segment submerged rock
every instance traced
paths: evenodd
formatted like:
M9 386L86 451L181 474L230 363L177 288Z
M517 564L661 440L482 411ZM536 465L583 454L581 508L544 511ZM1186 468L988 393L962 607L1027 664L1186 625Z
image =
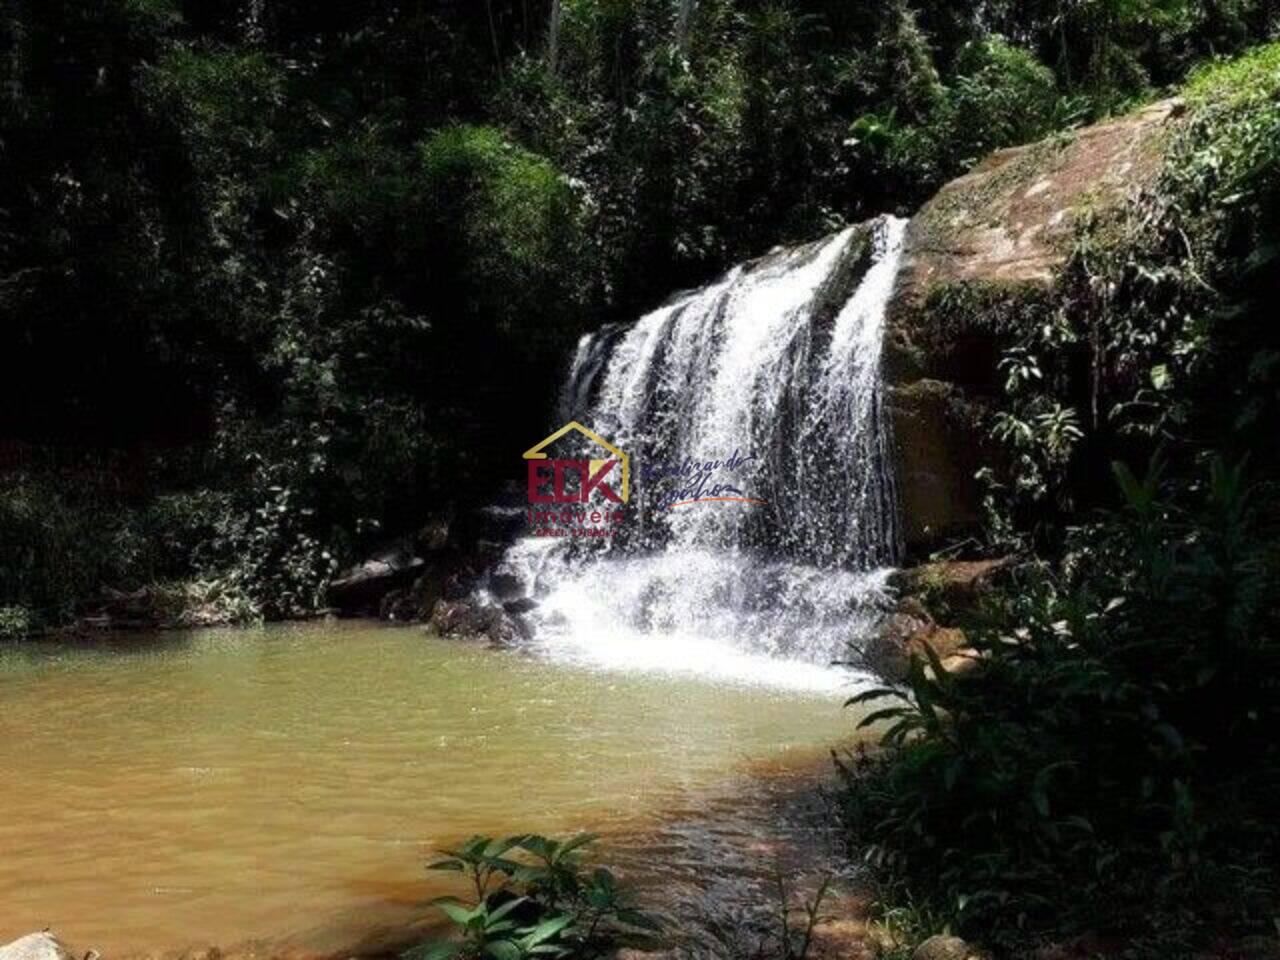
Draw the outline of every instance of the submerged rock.
M0 960L70 960L69 955L54 935L46 931L25 936L0 947Z

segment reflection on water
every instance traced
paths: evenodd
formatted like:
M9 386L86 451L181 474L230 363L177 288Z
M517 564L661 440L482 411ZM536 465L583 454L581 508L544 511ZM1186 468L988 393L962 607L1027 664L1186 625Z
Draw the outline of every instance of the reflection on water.
M332 952L367 944L429 913L420 904L452 881L421 870L428 851L474 832L605 830L614 837L652 835L655 811L697 812L703 797L733 795L747 760L792 758L806 766L853 726L835 696L715 684L660 675L602 673L431 638L418 631L361 624L166 634L107 646L37 645L0 648L0 942L49 925L76 948L95 947L110 956L164 954L257 941L274 952ZM617 840L623 863L646 861L639 847Z

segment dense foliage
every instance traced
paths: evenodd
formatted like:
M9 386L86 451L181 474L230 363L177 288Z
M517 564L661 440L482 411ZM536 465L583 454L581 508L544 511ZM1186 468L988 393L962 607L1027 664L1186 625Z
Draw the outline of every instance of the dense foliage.
M0 356L0 512L17 517L0 570L4 625L62 622L99 583L133 590L157 578L222 584L230 611L280 616L313 609L332 570L389 532L412 530L430 515L489 496L545 417L566 347L586 327L634 313L736 259L888 209L906 209L989 149L1111 111L1179 77L1199 58L1240 48L1276 26L1272 0L1089 0L1072 4L806 0L391 0L318 6L287 0L17 0L0 12L0 316L6 348ZM34 489L49 490L34 521L28 509Z
M937 659L916 661L906 688L871 692L865 700L889 700L873 718L890 722L884 758L847 767L851 821L889 877L904 881L943 919L1019 955L1040 939L1090 932L1119 937L1129 956L1190 957L1238 936L1272 932L1280 841L1273 814L1280 791L1280 756L1276 750L1280 553L1276 427L1280 398L1280 341L1272 309L1280 290L1280 46L1272 44L1234 62L1196 71L1186 88L1187 110L1155 187L1116 217L1082 222L1071 267L1052 295L1026 301L1022 340L1005 356L1007 398L992 427L1009 452L1007 465L989 469L992 549L1018 552L1028 560L967 626L980 665L964 678L949 676Z
M1274 907L1276 756L1276 497L1280 362L1280 46L1263 46L1235 62L1202 64L1277 36L1276 0L374 0L336 5L264 0L11 0L0 24L0 638L70 621L101 587L142 592L179 622L299 615L318 608L335 569L381 539L490 496L510 474L510 457L540 435L565 350L582 331L635 313L739 259L885 211L905 212L991 150L1104 116L1183 81L1186 110L1157 185L1116 217L1082 222L1070 266L1055 291L1020 304L955 300L947 308L1005 312L1022 335L1003 360L1008 395L992 428L1009 457L988 471L989 548L1032 558L969 630L983 667L962 682L921 661L889 710L891 751L850 776L849 817L880 861L943 920L1019 950L1042 935L1105 926L1144 938L1154 956L1189 954L1215 929L1256 930ZM465 936L444 949L505 960L531 953L601 952L600 923L644 928L605 874L577 871L576 845L528 837L469 843L446 863L477 879L475 901L442 905Z

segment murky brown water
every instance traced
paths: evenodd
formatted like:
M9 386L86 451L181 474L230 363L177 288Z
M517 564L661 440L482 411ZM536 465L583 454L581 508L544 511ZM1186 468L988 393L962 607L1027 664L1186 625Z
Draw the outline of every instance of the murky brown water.
M169 634L91 646L43 645L0 648L0 942L49 925L76 948L95 947L109 956L173 954L217 945L275 952L330 952L351 949L431 915L419 905L454 881L421 869L431 850L470 834L599 829L614 837L623 860L644 869L644 836L658 837L670 869L684 877L705 873L698 847L709 844L709 861L728 835L765 829L749 817L736 821L730 812L749 806L758 766L813 768L828 747L853 729L838 695L721 685L689 677L598 672L427 637L420 630L346 625ZM661 833L658 823L694 823L703 808L718 827Z

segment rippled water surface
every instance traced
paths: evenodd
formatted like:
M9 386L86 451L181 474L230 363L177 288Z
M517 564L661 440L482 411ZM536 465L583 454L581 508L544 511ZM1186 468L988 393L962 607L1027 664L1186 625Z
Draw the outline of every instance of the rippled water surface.
M429 851L474 832L605 830L623 853L668 810L695 821L700 807L723 822L726 797L740 797L753 764L809 766L854 725L840 707L840 692L762 687L659 672L624 672L564 664L428 637L419 630L362 625L324 625L138 637L95 644L0 647L0 942L49 925L76 948L95 947L109 956L173 954L215 945L233 948L253 941L277 953L357 950L429 913L419 905L453 880L421 870ZM698 873L697 852L689 850L680 868Z

